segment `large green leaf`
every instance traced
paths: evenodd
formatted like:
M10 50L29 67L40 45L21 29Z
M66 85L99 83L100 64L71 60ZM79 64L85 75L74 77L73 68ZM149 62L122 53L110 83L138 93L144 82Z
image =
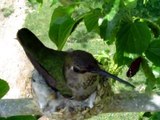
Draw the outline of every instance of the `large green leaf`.
M58 48L58 50L61 50L66 42L68 37L69 37L70 34L75 23L75 22L71 16L71 15L73 11L74 6L61 7L61 6L57 8L56 8L53 13L52 16L50 25L49 34L50 39L55 43Z
M1 98L8 92L9 88L9 86L7 82L3 80L0 79L0 98Z
M149 45L151 38L151 34L149 29L145 22L134 21L136 22L131 23L133 22L131 22L123 23L120 27L120 28L117 35L116 45L117 51L124 51L130 53L142 54L147 48Z
M101 12L100 9L96 8L98 9L91 10L84 18L85 25L87 29L88 32L91 32L93 30L97 30L99 28L98 23L99 17L101 16Z
M155 65L160 66L160 40L153 40L150 44L148 48L145 53L146 57L155 64Z

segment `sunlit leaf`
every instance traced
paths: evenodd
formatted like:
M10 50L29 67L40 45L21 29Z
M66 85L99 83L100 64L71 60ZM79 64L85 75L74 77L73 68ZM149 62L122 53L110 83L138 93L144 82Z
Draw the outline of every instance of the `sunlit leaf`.
M136 7L137 5L137 0L124 0L124 4L127 8L132 9Z
M61 50L66 42L68 37L69 37L70 34L75 23L75 22L71 16L72 13L74 9L73 8L75 7L71 6L66 6L68 7L59 7L55 9L52 15L50 26L49 32L49 36L51 40L55 43L59 50Z
M95 30L99 28L98 25L98 21L101 14L101 13L100 9L97 9L90 11L84 18L85 25L88 31L89 32L95 29Z
M52 6L58 2L58 0L50 0L51 4L50 6L52 7Z
M107 16L103 17L109 21L113 20L113 19L116 15L118 13L120 4L120 0L114 0L114 2L113 6L108 14L105 15Z

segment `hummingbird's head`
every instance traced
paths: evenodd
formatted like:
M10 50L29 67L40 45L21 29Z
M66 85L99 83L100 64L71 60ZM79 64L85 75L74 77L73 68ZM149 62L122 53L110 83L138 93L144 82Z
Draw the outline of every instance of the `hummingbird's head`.
M92 55L92 54L89 53L84 51L78 50L74 50L76 51L69 52L69 53L66 60L66 67L67 65L68 69L72 69L74 72L82 74L88 72L96 71L101 68L99 67L98 62Z
M76 51L69 52L67 56L67 59L65 61L65 70L66 70L70 71L67 73L73 73L74 75L71 74L72 78L75 74L79 74L90 73L97 74L106 78L112 78L126 85L130 86L134 88L134 86L128 82L108 72L103 70L99 67L99 63L98 62L92 55L92 54L89 53L81 50L74 50Z

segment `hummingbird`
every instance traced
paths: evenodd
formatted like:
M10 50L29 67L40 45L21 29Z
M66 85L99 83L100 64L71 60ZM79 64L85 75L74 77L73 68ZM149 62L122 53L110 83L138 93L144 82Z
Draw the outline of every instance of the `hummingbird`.
M134 85L102 69L101 68L98 62L93 56L93 55L88 52L80 50L74 50L69 52L65 51L59 51L46 47L30 30L26 28L21 28L17 33L17 37L25 52L31 62L37 71L42 75L46 82L48 86L48 87L52 88L53 91L57 91L63 96L67 98L69 98L80 101L83 100L87 99L91 94L95 92L98 84L101 77L108 78L112 78L126 85L134 88ZM44 69L40 69L40 67L42 68Z

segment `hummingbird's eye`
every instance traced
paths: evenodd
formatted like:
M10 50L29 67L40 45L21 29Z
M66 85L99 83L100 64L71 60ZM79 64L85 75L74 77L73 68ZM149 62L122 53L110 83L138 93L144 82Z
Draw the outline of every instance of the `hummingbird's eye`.
M73 69L73 71L79 73L83 73L88 72L86 70L82 69L78 68L80 67L74 66Z

